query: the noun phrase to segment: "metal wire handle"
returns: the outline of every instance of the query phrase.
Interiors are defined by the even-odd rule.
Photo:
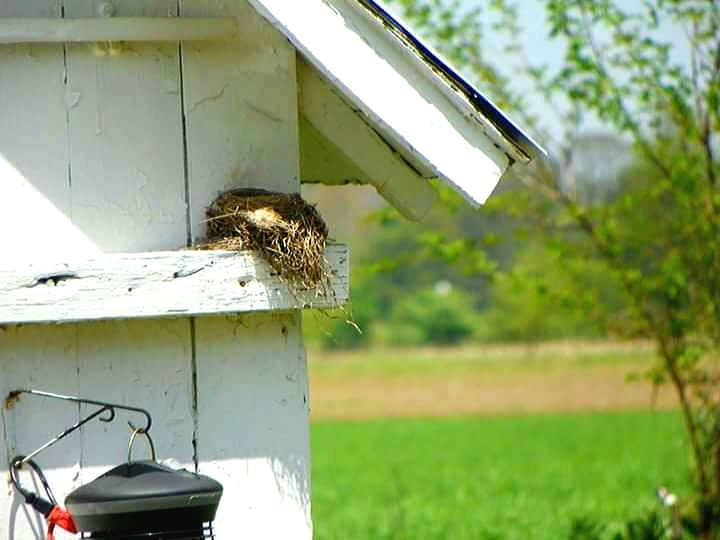
[[[141,428],[134,428],[130,437],[128,448],[128,464],[132,463],[132,451],[137,435],[144,435],[147,441],[151,454],[151,458],[153,462],[157,461],[155,447],[153,441],[148,432]]]
[[[11,483],[17,492],[27,501],[36,496],[30,491],[22,487],[19,477],[19,472],[25,464],[32,470],[40,481],[43,487],[49,502],[53,505],[57,504],[54,495],[44,474],[38,465],[32,460],[28,460],[23,456],[18,456],[11,461],[9,469]]]

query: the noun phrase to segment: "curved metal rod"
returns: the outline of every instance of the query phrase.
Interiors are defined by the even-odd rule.
[[[107,423],[111,422],[115,419],[116,415],[115,410],[113,407],[105,408],[105,410],[109,413],[107,417],[100,417],[99,420]]]
[[[85,424],[97,417],[100,421],[107,422],[112,422],[116,417],[116,409],[129,411],[141,414],[145,416],[146,422],[145,427],[141,428],[144,433],[148,433],[152,426],[152,418],[150,414],[147,410],[136,407],[93,400],[30,389],[19,389],[9,393],[5,401],[7,407],[9,408],[24,394],[77,403],[98,406],[100,408],[87,417],[82,419],[72,426],[63,431],[54,438],[26,456],[22,458],[21,464],[28,463],[36,456],[73,432],[77,430]],[[106,416],[100,416],[106,413]]]
[[[131,425],[133,429],[129,442],[128,447],[128,464],[131,464],[132,460],[132,451],[137,435],[144,435],[147,441],[150,450],[151,456],[152,461],[157,461],[156,453],[154,443],[152,439],[148,433],[144,429],[140,428],[135,428]]]

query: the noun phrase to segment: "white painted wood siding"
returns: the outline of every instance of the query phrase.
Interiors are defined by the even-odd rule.
[[[256,316],[241,320],[224,318],[197,319],[193,325],[198,405],[196,413],[198,446],[196,455],[200,472],[211,474],[224,484],[225,492],[217,523],[219,538],[309,539],[313,536],[310,509],[309,406],[307,398],[307,376],[300,315],[297,311],[284,317]],[[253,186],[287,192],[300,192],[297,87],[294,47],[244,1],[182,0],[181,16],[238,16],[241,26],[239,39],[231,44],[191,43],[182,46],[184,113],[186,119],[190,233],[192,239],[204,236],[204,209],[221,191],[233,186]]]
[[[72,197],[68,173],[68,149],[66,107],[66,86],[64,82],[64,53],[62,45],[28,45],[0,46],[0,116],[2,124],[0,131],[0,237],[1,257],[16,260],[30,255],[29,244],[45,257],[50,259],[62,255],[66,250],[92,252],[94,247],[82,232],[73,226],[71,218]],[[0,17],[21,16],[60,17],[60,4],[37,2],[5,2],[0,5]],[[30,213],[43,219],[29,219]]]
[[[68,167],[72,189],[72,222],[103,251],[126,252],[172,249],[184,245],[186,228],[183,135],[179,80],[179,51],[177,43],[143,43],[123,45],[113,54],[97,46],[82,44],[66,44],[69,156]],[[177,0],[124,0],[115,3],[117,16],[176,14]],[[96,15],[98,2],[90,0],[65,0],[65,15],[69,17],[87,17]]]
[[[0,403],[11,389],[31,387],[51,381],[53,390],[67,394],[76,394],[80,391],[77,371],[76,326],[70,325],[61,327],[0,328]],[[77,407],[56,408],[43,403],[34,403],[33,407],[18,407],[12,411],[1,408],[0,445],[0,539],[5,540],[44,540],[46,527],[43,519],[13,493],[6,471],[6,465],[13,457],[33,450],[79,419]],[[61,501],[70,492],[81,485],[83,442],[82,437],[74,437],[61,446],[54,447],[38,460],[43,466],[56,497]],[[57,536],[57,540],[65,540],[72,537],[61,532]]]
[[[125,0],[115,3],[118,16],[175,15],[192,16],[239,16],[240,36],[232,43],[136,43],[117,46],[82,44],[0,46],[0,113],[7,128],[0,131],[0,242],[3,267],[30,262],[99,258],[105,253],[174,250],[203,235],[204,207],[222,190],[240,185],[299,192],[296,50],[243,0]],[[0,396],[17,387],[31,387],[137,404],[152,410],[156,421],[153,430],[160,457],[214,476],[226,487],[217,522],[218,538],[311,538],[307,375],[299,313],[103,322],[47,326],[0,327]],[[112,425],[93,424],[40,459],[59,497],[122,460],[128,433],[122,418]],[[0,436],[0,460],[32,448],[78,417],[78,408],[27,400],[4,414]],[[44,537],[38,519],[26,511],[4,482],[0,487],[0,540],[38,540]],[[0,4],[0,17],[60,17],[59,3],[45,0],[7,0]],[[93,16],[101,3],[95,0],[64,0],[66,17]]]
[[[197,387],[198,391],[197,434],[200,471],[220,480],[225,488],[217,526],[218,539],[311,539],[309,447],[309,394],[305,352],[302,342],[301,319],[295,314],[268,314],[249,317],[220,319],[201,318],[196,320]]]

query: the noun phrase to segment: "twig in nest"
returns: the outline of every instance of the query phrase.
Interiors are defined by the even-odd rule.
[[[317,291],[324,294],[329,290],[330,271],[324,255],[328,236],[327,226],[315,207],[305,202],[299,194],[285,194],[256,189],[238,189],[222,193],[207,210],[208,240],[200,249],[254,250],[258,252],[261,256],[281,278],[296,286]]]

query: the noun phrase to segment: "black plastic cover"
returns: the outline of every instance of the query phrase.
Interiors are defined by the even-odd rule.
[[[128,530],[149,532],[175,529],[210,521],[214,519],[223,489],[221,484],[210,478],[184,470],[176,470],[151,461],[142,461],[118,466],[68,495],[65,503],[81,531],[103,531]]]

